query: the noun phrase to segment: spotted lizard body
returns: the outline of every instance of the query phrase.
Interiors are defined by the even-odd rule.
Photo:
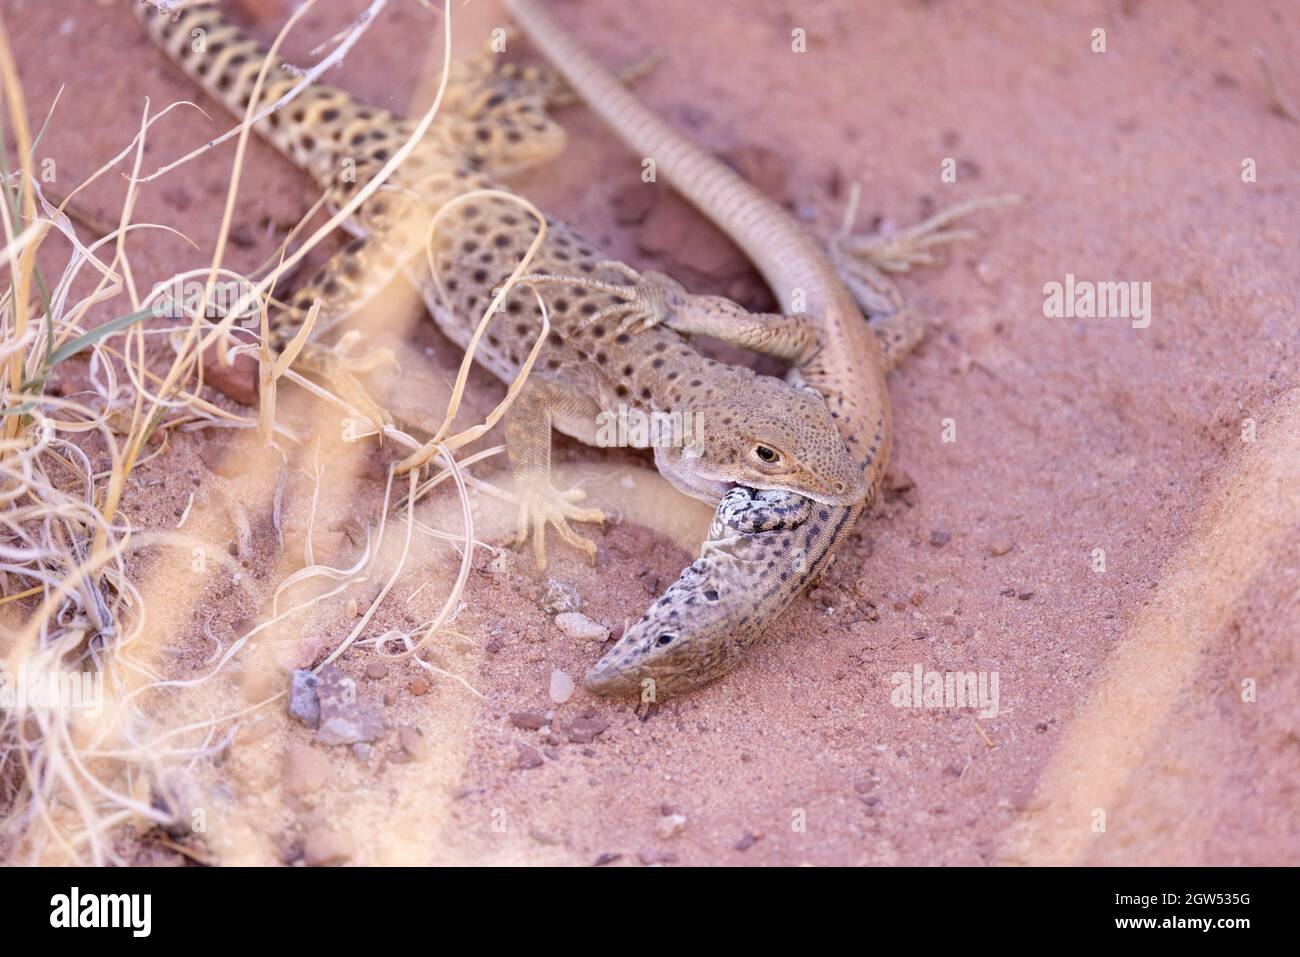
[[[805,313],[780,317],[719,315],[716,311],[682,310],[664,320],[681,331],[706,334],[794,361],[791,374],[824,394],[869,489],[865,499],[851,504],[813,504],[797,494],[736,488],[724,495],[700,555],[588,673],[584,686],[604,695],[639,691],[648,700],[689,691],[726,673],[741,659],[746,648],[825,570],[839,545],[874,498],[887,466],[893,430],[885,374],[919,340],[920,326],[887,274],[931,261],[928,247],[969,237],[969,232],[945,229],[953,220],[993,201],[972,203],[949,210],[895,237],[852,236],[847,228],[824,249],[785,211],[728,168],[675,132],[604,71],[536,0],[506,0],[517,21],[577,93],[640,156],[653,157],[661,175],[735,241],[762,272],[787,313]],[[791,348],[796,332],[808,347]]]
[[[640,274],[606,259],[576,232],[548,218],[546,237],[524,283],[513,288],[479,344],[476,359],[507,383],[516,378],[541,329],[539,294],[546,303],[551,332],[505,423],[520,510],[519,542],[532,534],[538,567],[545,567],[544,532],[549,522],[565,540],[594,558],[596,545],[570,529],[567,520],[602,521],[599,510],[579,507],[580,490],[558,491],[550,483],[550,428],[596,443],[598,416],[624,408],[692,423],[695,431],[654,447],[657,467],[682,491],[715,503],[734,485],[799,492],[818,502],[848,504],[866,496],[869,484],[846,451],[831,411],[817,392],[704,357],[667,320],[687,314],[733,317],[747,314],[729,300],[691,295],[666,277]],[[562,97],[563,87],[548,71],[514,66],[487,54],[455,66],[439,119],[381,190],[358,210],[354,227],[361,235],[331,259],[317,277],[298,290],[272,323],[273,346],[280,349],[294,336],[313,301],[322,302],[318,331],[335,326],[400,274],[413,276],[439,328],[455,343],[466,347],[494,292],[515,269],[537,233],[539,223],[493,179],[548,159],[564,148],[564,131],[544,112],[548,101]],[[411,135],[414,125],[384,110],[359,105],[344,91],[313,83],[286,106],[258,122],[254,129],[311,174],[336,204],[346,200],[381,168]],[[245,112],[265,56],[256,43],[209,4],[186,6],[173,16],[145,3],[135,7],[152,35],[189,74],[239,115]],[[347,358],[314,339],[300,355],[299,366],[329,380],[348,401],[377,420],[384,414],[371,403]],[[278,59],[269,66],[260,104],[277,101],[299,81]],[[794,358],[813,344],[794,328],[779,346]],[[426,243],[435,269],[425,268]],[[498,195],[466,196],[490,188]]]

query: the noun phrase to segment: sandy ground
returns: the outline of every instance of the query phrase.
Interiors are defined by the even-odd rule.
[[[275,704],[252,715],[218,764],[197,774],[217,821],[197,848],[219,861],[485,862],[747,864],[1300,864],[1300,634],[1300,324],[1297,320],[1300,125],[1279,114],[1252,50],[1267,50],[1283,88],[1300,101],[1300,8],[1281,2],[1239,3],[1227,18],[1209,4],[1107,3],[715,4],[665,0],[640,13],[617,2],[557,2],[561,17],[610,65],[661,55],[639,93],[708,149],[725,156],[824,235],[836,227],[852,182],[864,191],[860,225],[905,225],[953,201],[1017,191],[1025,204],[978,220],[981,239],[903,283],[932,326],[928,340],[894,377],[896,487],[862,523],[820,589],[799,601],[731,676],[639,719],[630,704],[577,695],[558,707],[547,698],[553,669],[580,676],[600,647],[562,636],[542,607],[527,555],[476,553],[457,630],[433,659],[483,695],[404,663],[377,667],[372,648],[353,645],[339,661],[388,726],[370,753],[323,745]],[[32,114],[42,117],[60,84],[67,88],[42,148],[75,183],[127,143],[143,103],[195,98],[215,119],[180,111],[158,126],[147,157],[156,165],[226,128],[226,117],[152,48],[119,4],[2,0]],[[513,184],[629,261],[759,306],[766,294],[741,257],[661,186],[645,201],[638,163],[581,107],[562,114],[573,138],[566,159]],[[220,435],[184,434],[142,473],[126,504],[137,527],[170,527],[192,491],[211,506],[193,531],[227,543],[238,538],[223,502],[242,502],[252,524],[239,557],[252,580],[243,588],[207,583],[180,601],[168,579],[150,584],[174,606],[167,666],[192,675],[212,653],[200,622],[228,638],[254,622],[272,584],[297,567],[278,551],[266,509],[274,472],[221,464]],[[550,577],[573,584],[590,616],[617,628],[688,562],[693,512],[673,540],[655,517],[682,506],[636,460],[561,442],[559,456],[624,518],[601,535],[597,568],[556,547]],[[201,253],[159,232],[133,240],[141,282],[206,262],[230,171],[229,148],[208,155],[145,191],[136,217],[187,229]],[[231,710],[287,686],[285,664],[317,662],[354,627],[345,600],[369,607],[383,574],[330,602],[270,655],[248,652],[201,701],[159,700],[158,722],[206,708]],[[396,1],[330,80],[366,99],[402,110],[439,29],[431,13]],[[231,264],[254,267],[316,197],[308,181],[269,148],[252,145]],[[319,455],[327,474],[318,549],[355,557],[358,526],[379,521],[384,456],[326,439]],[[401,582],[363,632],[368,637],[433,614],[460,560],[451,546],[422,536]],[[1152,320],[1045,318],[1043,285],[1078,280],[1150,282]],[[892,675],[921,671],[996,673],[999,711],[891,706]],[[496,3],[475,0],[459,12],[457,48],[471,50],[507,18]],[[290,543],[300,541],[312,490],[309,464],[297,463],[286,491]],[[308,17],[289,54],[300,57],[346,21],[354,2]],[[425,374],[443,381],[460,357],[424,323],[413,339],[433,355]],[[243,5],[264,38],[273,33],[290,5],[267,0]],[[112,223],[122,190],[117,182],[86,197],[85,210]],[[425,521],[459,532],[459,509],[447,495],[422,507]],[[482,503],[480,538],[503,542],[507,521]],[[473,407],[488,409],[502,389],[476,375]],[[139,861],[180,861],[146,837],[133,851]],[[356,481],[341,481],[350,454],[366,459]],[[793,29],[807,30],[807,53],[790,51]],[[957,183],[939,178],[946,157],[957,160]],[[1106,29],[1106,53],[1089,49],[1097,27]],[[1254,159],[1258,181],[1242,182],[1243,159]],[[301,401],[287,421],[311,422]]]

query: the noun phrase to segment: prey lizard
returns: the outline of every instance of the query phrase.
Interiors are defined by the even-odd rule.
[[[550,481],[550,431],[554,427],[585,442],[596,443],[598,416],[626,407],[645,413],[665,413],[699,425],[688,441],[654,447],[656,466],[684,493],[715,503],[734,485],[797,492],[821,504],[846,505],[865,498],[869,483],[846,450],[832,413],[816,391],[706,358],[663,319],[679,316],[714,316],[742,322],[749,314],[727,299],[691,295],[666,276],[636,274],[630,267],[606,261],[591,244],[563,225],[548,219],[546,238],[525,279],[532,288],[514,287],[479,344],[476,359],[505,382],[515,380],[542,327],[535,289],[546,301],[551,326],[534,368],[506,417],[506,441],[519,507],[518,544],[532,536],[538,570],[546,566],[544,535],[548,522],[569,543],[595,559],[595,543],[571,530],[567,521],[604,521],[601,511],[579,506],[582,490],[555,490]],[[379,193],[359,209],[354,227],[361,235],[330,260],[318,276],[297,291],[272,323],[272,346],[281,350],[292,338],[313,301],[322,303],[318,331],[336,326],[393,279],[424,266],[426,247],[433,270],[419,269],[415,280],[440,330],[462,348],[468,346],[482,312],[533,241],[539,224],[517,203],[502,195],[466,197],[475,190],[501,189],[493,179],[552,158],[564,147],[564,131],[545,111],[569,92],[551,71],[505,63],[486,53],[454,67],[439,119]],[[312,175],[334,201],[345,201],[409,139],[414,125],[382,109],[359,105],[342,90],[313,83],[284,108],[258,122],[254,129]],[[237,114],[244,114],[267,53],[209,4],[189,5],[172,15],[147,4],[135,4],[150,33],[195,80]],[[352,360],[314,339],[302,350],[299,365],[336,385],[342,397],[377,420],[384,415],[369,400]],[[772,348],[792,359],[812,345],[801,317],[765,316],[763,328],[781,331]],[[270,64],[261,102],[275,102],[298,82],[278,61]]]
[[[958,216],[1014,198],[964,204],[892,237],[852,236],[847,225],[824,251],[799,223],[740,176],[671,129],[603,70],[536,0],[506,0],[517,21],[578,95],[639,155],[653,158],[664,177],[750,256],[788,313],[803,298],[802,315],[733,317],[689,308],[662,318],[675,329],[710,336],[793,360],[791,375],[823,393],[869,488],[865,498],[853,503],[812,503],[796,493],[735,488],[725,494],[699,557],[589,671],[584,686],[604,695],[639,691],[648,699],[689,691],[731,670],[751,643],[825,570],[838,546],[876,495],[887,465],[893,431],[885,375],[919,339],[920,324],[887,274],[931,261],[928,247],[969,237],[967,232],[945,228]]]

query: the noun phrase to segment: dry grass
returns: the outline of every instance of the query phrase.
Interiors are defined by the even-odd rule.
[[[191,500],[175,529],[134,529],[122,506],[134,476],[146,463],[165,468],[173,430],[234,429],[249,449],[272,448],[283,462],[308,456],[314,437],[277,420],[276,395],[281,382],[292,381],[318,395],[321,407],[361,417],[336,396],[297,375],[290,366],[316,319],[316,307],[299,337],[277,356],[265,340],[274,284],[397,171],[434,119],[446,88],[451,22],[447,3],[443,69],[437,95],[409,141],[345,207],[256,280],[222,264],[258,95],[236,131],[231,182],[210,265],[174,278],[203,277],[205,295],[183,325],[151,322],[156,294],[139,296],[129,257],[134,232],[163,227],[131,219],[139,190],[165,175],[183,175],[185,161],[219,146],[216,141],[146,177],[139,173],[149,130],[181,103],[152,114],[146,100],[136,138],[55,207],[31,172],[35,146],[7,36],[0,22],[0,77],[17,157],[3,157],[3,266],[9,273],[0,311],[0,664],[12,693],[19,675],[36,675],[61,688],[88,688],[102,712],[64,696],[47,701],[0,701],[0,859],[29,863],[125,861],[123,837],[157,828],[188,834],[188,772],[222,750],[246,718],[285,696],[281,690],[239,707],[181,722],[164,716],[188,713],[184,701],[306,609],[341,603],[348,587],[370,571],[387,536],[402,535],[400,557],[367,610],[316,667],[335,660],[353,645],[369,645],[377,655],[410,658],[431,673],[452,678],[476,694],[465,679],[436,667],[420,654],[432,641],[450,637],[476,545],[468,487],[493,491],[465,470],[503,450],[494,446],[458,460],[454,453],[487,433],[517,395],[549,327],[547,321],[523,372],[485,423],[451,434],[475,349],[491,316],[539,249],[546,228],[540,212],[514,196],[540,224],[533,246],[482,317],[464,360],[442,427],[423,445],[398,428],[386,428],[380,438],[413,450],[400,470],[390,470],[381,519],[357,561],[334,568],[313,555],[314,500],[302,562],[279,560],[269,615],[226,644],[210,632],[198,612],[202,593],[216,580],[242,582],[241,566],[208,536],[212,506]],[[416,628],[363,637],[401,577],[417,527],[460,549],[460,572],[436,614]],[[250,351],[259,359],[261,402],[254,418],[231,412],[202,397],[202,356],[213,349],[226,359]],[[130,173],[119,223],[89,245],[80,240],[68,214],[69,201],[88,183],[126,165]],[[450,478],[461,503],[462,529],[429,529],[415,518],[416,501]],[[217,648],[200,673],[178,676],[161,654],[180,634],[206,636]],[[214,325],[202,319],[216,281],[238,279],[251,292]],[[91,389],[76,401],[48,393],[47,384],[73,359],[83,365]],[[236,344],[230,326],[245,309],[261,312],[262,342]],[[273,513],[278,534],[284,470],[253,506]],[[372,17],[363,17],[321,64],[341,59]],[[197,553],[212,561],[212,570],[174,586]],[[40,250],[63,264],[52,287],[36,264]],[[161,335],[173,346],[170,360],[160,369],[147,345]],[[246,504],[231,510],[241,542],[250,535]],[[417,467],[431,460],[441,469],[421,484]],[[310,1],[286,24],[273,49],[309,8]],[[406,474],[399,506],[392,510],[398,472]]]

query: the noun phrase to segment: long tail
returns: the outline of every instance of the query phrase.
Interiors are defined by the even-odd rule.
[[[146,0],[129,0],[134,12],[157,43],[199,85],[238,116],[245,115],[259,72],[269,56],[259,43],[231,21],[215,6],[205,3],[185,7],[176,12],[164,11]],[[340,164],[350,158],[364,157],[372,145],[368,142],[375,130],[396,130],[401,122],[387,111],[359,104],[347,92],[322,84],[312,84],[284,107],[257,123],[254,129],[327,188],[339,181]],[[301,79],[277,56],[270,63],[258,103],[259,111],[285,95]]]

